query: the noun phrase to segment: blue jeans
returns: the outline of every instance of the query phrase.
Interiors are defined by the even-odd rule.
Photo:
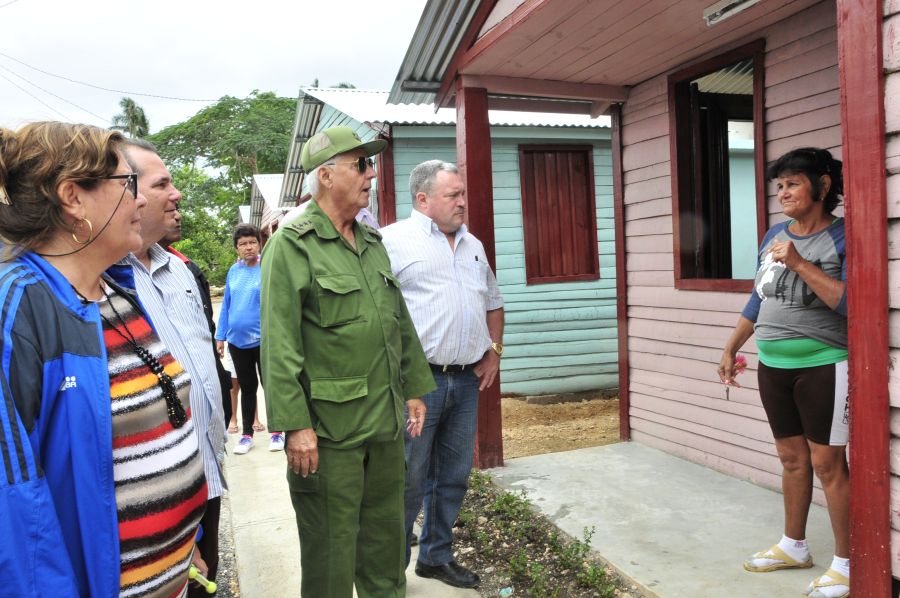
[[[472,467],[478,409],[479,379],[472,370],[456,373],[433,372],[437,389],[422,397],[426,407],[426,419],[421,436],[412,440],[406,433],[405,454],[407,467],[405,497],[405,518],[407,539],[412,532],[413,524],[424,501],[424,519],[419,544],[418,562],[434,566],[446,564],[452,560],[452,530],[468,486],[468,478]],[[406,560],[410,560],[410,548],[407,541]]]

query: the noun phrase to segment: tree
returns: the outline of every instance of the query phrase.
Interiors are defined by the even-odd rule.
[[[227,96],[201,110],[186,121],[167,127],[147,138],[153,142],[172,173],[175,185],[185,194],[179,208],[182,213],[182,240],[175,245],[205,270],[212,285],[224,284],[226,274],[235,257],[231,241],[231,232],[238,219],[238,206],[248,202],[252,175],[261,172],[283,172],[287,159],[297,99],[277,97],[274,93],[255,91],[243,99]]]
[[[184,194],[178,210],[182,213],[182,240],[175,244],[176,248],[188,256],[204,270],[211,284],[219,286],[223,285],[229,268],[235,258],[231,240],[231,233],[238,218],[238,210],[242,197],[240,191],[218,178],[211,177],[202,170],[186,165],[172,170],[173,183]]]
[[[119,103],[123,113],[115,115],[112,119],[112,124],[111,129],[118,130],[128,134],[131,138],[141,138],[146,137],[149,133],[149,122],[143,109],[132,99],[124,96]]]
[[[347,82],[339,82],[338,84],[330,86],[331,88],[350,89],[356,89],[356,86],[354,84]],[[319,80],[317,76],[309,86],[309,87],[314,88],[319,88]]]
[[[282,172],[285,166],[296,107],[296,100],[292,98],[281,98],[270,92],[260,92],[256,90],[243,100],[226,95],[214,104],[205,108],[186,121],[168,127],[149,137],[156,146],[164,160],[171,165],[198,165],[220,170],[227,181],[249,191],[252,175],[261,172]]]

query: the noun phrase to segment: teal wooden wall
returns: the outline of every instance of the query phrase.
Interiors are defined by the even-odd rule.
[[[497,277],[505,302],[506,325],[504,337],[506,348],[501,365],[501,390],[506,393],[535,394],[614,388],[618,385],[614,242],[611,155],[608,129],[493,127],[492,142]],[[518,145],[536,143],[592,143],[593,151],[600,279],[596,281],[532,285],[525,285],[524,246],[518,152]],[[397,219],[407,218],[412,208],[408,187],[409,172],[417,164],[430,158],[456,162],[455,127],[393,127]]]

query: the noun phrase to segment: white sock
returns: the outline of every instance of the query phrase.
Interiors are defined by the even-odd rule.
[[[849,579],[850,575],[850,562],[849,558],[843,558],[835,556],[834,555],[832,563],[830,568],[835,571],[841,574]]]
[[[778,546],[789,556],[800,563],[808,560],[809,556],[808,544],[806,539],[800,540],[795,540],[784,535],[778,544]]]
[[[808,595],[814,596],[817,598],[836,598],[840,596],[845,596],[849,590],[848,586],[840,585],[828,586],[822,587],[815,591],[812,590],[812,584],[811,584],[807,591]],[[834,571],[843,575],[849,578],[849,559],[835,556],[830,567]],[[831,577],[825,573],[819,578],[821,582],[832,581]]]

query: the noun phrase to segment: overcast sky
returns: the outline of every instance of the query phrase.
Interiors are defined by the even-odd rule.
[[[16,128],[32,120],[61,120],[107,126],[124,94],[130,96],[146,111],[152,132],[182,121],[225,94],[243,98],[255,89],[295,98],[299,88],[318,78],[322,87],[348,81],[360,88],[389,90],[427,0],[362,1],[358,0],[53,0],[0,0],[0,127]],[[125,93],[103,91],[55,77],[40,71],[100,87],[129,92]],[[170,100],[139,95],[135,93],[205,100],[201,102]]]

